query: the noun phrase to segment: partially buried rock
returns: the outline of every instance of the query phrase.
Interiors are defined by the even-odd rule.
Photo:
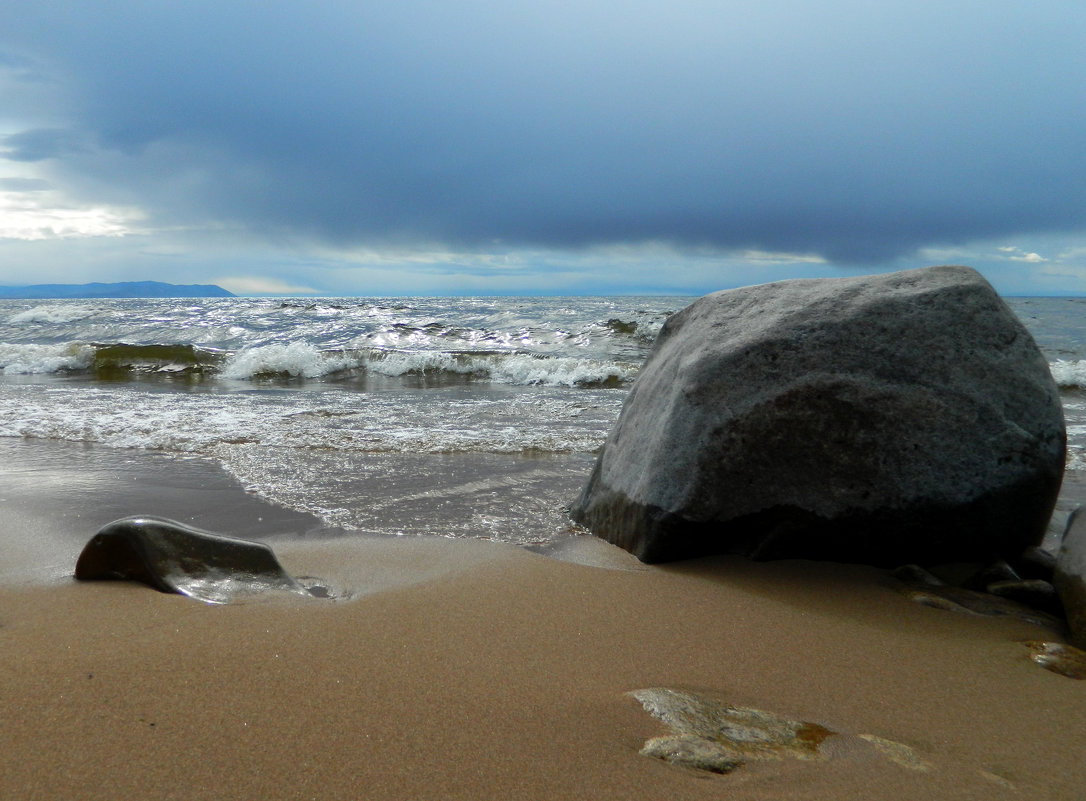
[[[1047,641],[1030,641],[1024,644],[1030,649],[1030,657],[1033,661],[1046,669],[1063,676],[1079,680],[1086,679],[1086,652],[1062,643]]]
[[[669,318],[633,387],[583,492],[570,509],[575,521],[650,563],[717,553],[736,553],[758,558],[811,558],[892,566],[904,563],[987,562],[1040,542],[1060,487],[1065,453],[1065,432],[1060,399],[1045,358],[1020,322],[980,274],[966,267],[936,267],[871,277],[789,281],[714,293]]]
[[[785,756],[806,760],[819,760],[824,758],[818,746],[834,732],[816,724],[790,720],[761,710],[731,706],[711,697],[667,688],[649,688],[630,693],[651,714],[672,729],[672,734],[650,739],[641,750],[642,754],[676,764],[717,773],[728,773],[750,760],[779,759]]]
[[[1057,560],[1053,582],[1062,602],[1073,641],[1078,646],[1086,648],[1086,514],[1080,509],[1072,517],[1063,540]]]
[[[867,742],[882,756],[904,767],[925,773],[933,767],[908,745],[871,734],[845,735],[814,723],[793,720],[767,711],[730,705],[711,695],[667,688],[647,688],[630,693],[647,711],[670,729],[670,734],[652,738],[644,744],[641,754],[684,767],[721,774],[730,773],[750,761],[792,758],[805,761],[822,761],[829,757],[822,747],[827,738],[834,737],[843,743]]]
[[[1020,603],[1031,608],[1045,612],[1059,618],[1064,614],[1061,602],[1057,593],[1052,584],[1039,578],[1028,580],[1011,580],[994,582],[988,585],[987,591],[993,595]]]
[[[80,580],[117,579],[140,581],[166,593],[177,593],[210,603],[225,603],[239,596],[274,590],[303,594],[310,594],[281,567],[271,549],[264,544],[211,533],[168,519],[149,516],[122,518],[101,528],[83,549],[76,564],[75,578]]]

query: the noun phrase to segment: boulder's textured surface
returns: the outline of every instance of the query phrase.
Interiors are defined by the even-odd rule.
[[[788,281],[714,293],[694,303],[668,320],[633,387],[583,492],[570,508],[575,521],[651,563],[714,553],[737,553],[759,558],[813,558],[893,566],[906,562],[991,561],[1041,541],[1060,486],[1065,453],[1065,431],[1059,395],[1046,361],[1026,329],[980,274],[966,267],[936,267],[868,277]]]
[[[141,516],[121,519],[106,525],[96,533],[83,549],[76,564],[75,578],[80,580],[115,579],[141,581],[163,592],[183,594],[209,603],[225,603],[239,596],[272,590],[282,590],[302,594],[310,594],[281,567],[268,545],[206,532],[166,518]]]
[[[1053,582],[1059,595],[1071,633],[1073,642],[1082,648],[1086,648],[1086,512],[1080,509],[1074,513],[1062,542],[1055,569]]]

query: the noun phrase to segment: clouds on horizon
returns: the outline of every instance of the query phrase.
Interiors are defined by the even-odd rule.
[[[838,267],[888,267],[924,248],[946,247],[1025,236],[1081,236],[1086,230],[1085,66],[1080,54],[1086,11],[1073,2],[892,2],[768,0],[762,3],[698,2],[609,4],[593,0],[504,4],[424,0],[385,4],[39,0],[7,11],[0,39],[0,189],[10,195],[61,191],[74,209],[129,209],[143,237],[185,230],[186,247],[199,251],[197,230],[248,241],[342,254],[375,249],[400,254],[446,250],[485,259],[523,251],[557,253],[655,242],[686,253],[786,253]],[[266,279],[309,286],[284,274]]]

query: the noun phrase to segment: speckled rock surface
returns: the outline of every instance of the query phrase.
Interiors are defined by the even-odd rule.
[[[788,281],[710,294],[672,317],[663,328],[584,489],[570,509],[575,521],[650,563],[714,553],[739,553],[758,558],[809,558],[870,563],[889,567],[908,562],[990,561],[1041,542],[1062,480],[1066,432],[1057,388],[1033,339],[988,283],[969,267],[935,267],[870,277]]]

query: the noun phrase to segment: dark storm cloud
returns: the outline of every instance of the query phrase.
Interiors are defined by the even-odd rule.
[[[0,155],[11,161],[34,162],[61,158],[78,153],[86,149],[78,145],[76,133],[67,129],[53,128],[35,128],[0,137]]]
[[[882,261],[924,245],[1025,232],[1073,230],[1086,223],[1086,141],[1083,122],[1082,6],[1072,2],[831,2],[521,3],[176,3],[115,1],[22,3],[0,36],[9,64],[27,60],[52,73],[41,117],[65,116],[67,124],[15,131],[2,140],[9,159],[47,160],[66,185],[143,206],[162,223],[234,223],[266,236],[307,236],[334,244],[436,242],[463,247],[562,247],[658,240],[690,245],[816,252],[840,263]]]

